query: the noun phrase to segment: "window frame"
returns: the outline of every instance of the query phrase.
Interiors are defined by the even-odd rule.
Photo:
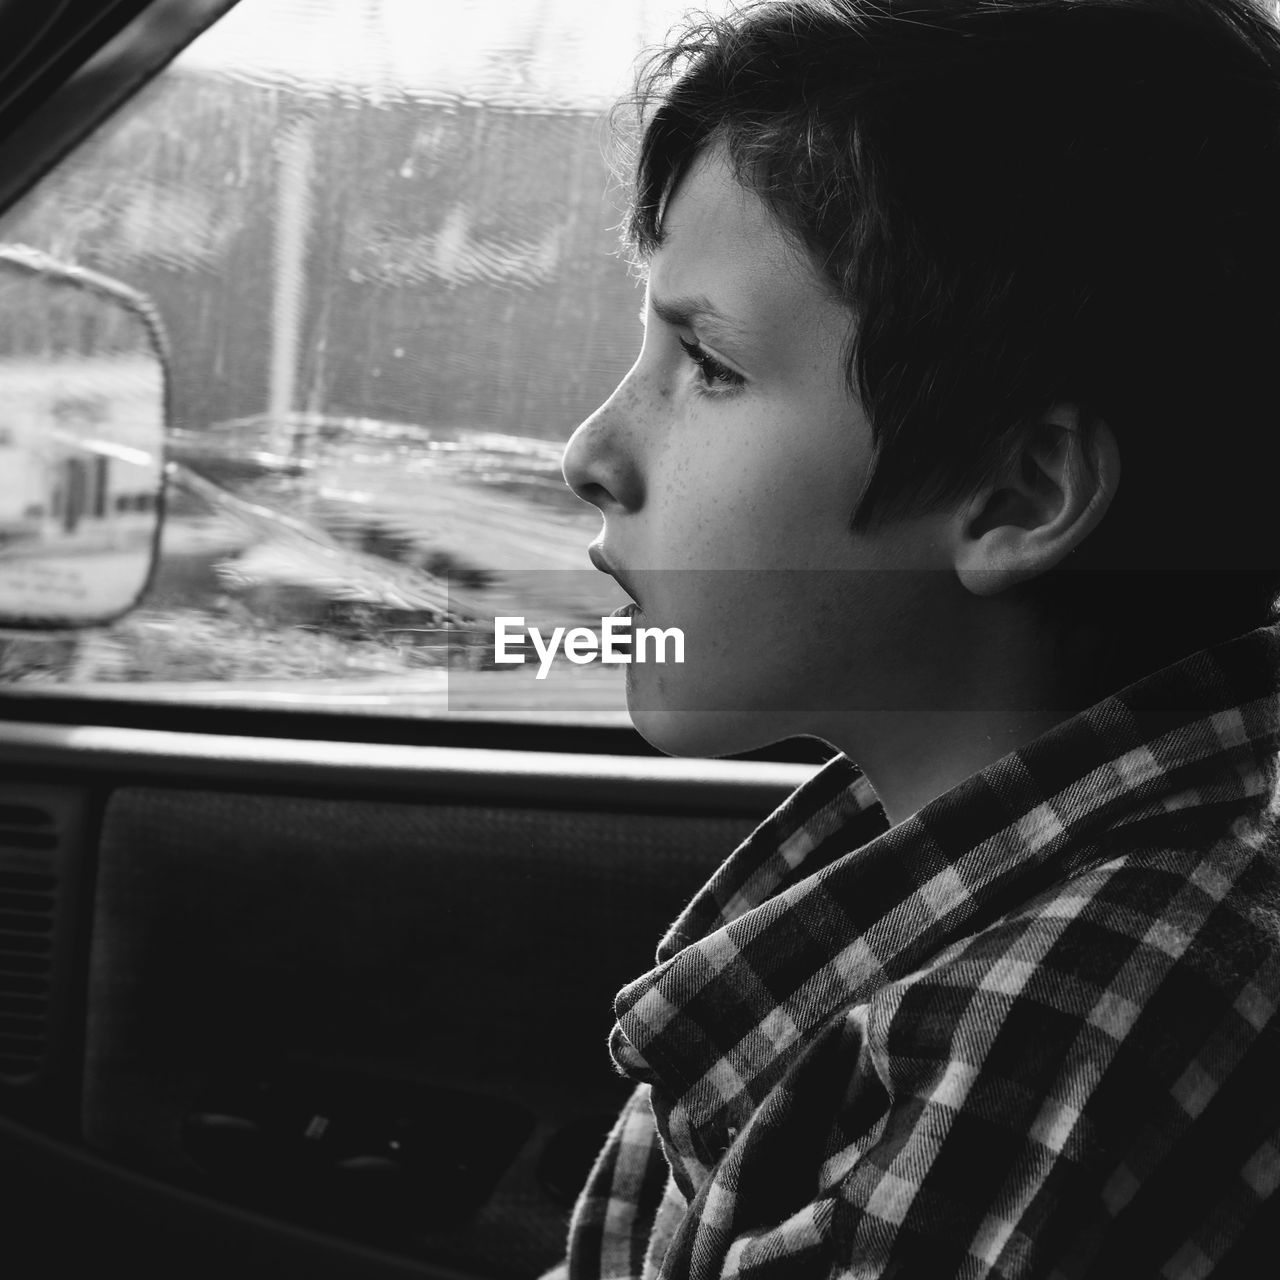
[[[240,0],[65,0],[31,43],[9,66],[0,65],[0,213],[7,210],[197,37]]]

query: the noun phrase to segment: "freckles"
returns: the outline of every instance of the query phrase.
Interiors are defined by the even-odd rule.
[[[641,401],[635,382],[629,382],[624,388],[619,402],[620,408],[630,411],[634,411],[640,407]]]

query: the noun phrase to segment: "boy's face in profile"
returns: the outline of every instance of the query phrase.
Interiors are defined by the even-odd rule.
[[[634,663],[628,667],[628,702],[635,725],[655,746],[678,754],[726,754],[806,732],[850,748],[866,710],[931,705],[934,683],[946,679],[947,620],[964,594],[948,570],[947,511],[895,522],[870,534],[851,531],[850,519],[872,458],[871,427],[846,382],[844,353],[852,318],[755,195],[739,185],[719,151],[701,156],[667,205],[663,243],[650,260],[643,346],[637,362],[609,400],[578,429],[565,450],[565,478],[605,519],[592,558],[618,578],[637,604],[633,625],[684,630],[685,663]]]

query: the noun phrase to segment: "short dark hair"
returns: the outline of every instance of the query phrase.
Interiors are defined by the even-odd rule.
[[[1068,402],[1115,431],[1123,460],[1119,494],[1077,564],[1169,572],[1247,570],[1255,591],[1230,590],[1226,601],[1248,601],[1224,627],[1263,621],[1280,565],[1277,477],[1266,470],[1280,413],[1280,32],[1269,13],[1251,0],[767,0],[691,23],[645,68],[638,93],[644,121],[626,235],[641,258],[661,244],[666,203],[697,155],[723,141],[739,181],[762,198],[857,318],[848,348],[848,376],[870,419],[877,451],[869,482],[853,508],[852,527],[861,528],[971,494],[1011,459],[1017,442],[1053,403]]]

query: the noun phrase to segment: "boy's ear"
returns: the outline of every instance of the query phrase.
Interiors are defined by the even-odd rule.
[[[1101,521],[1116,493],[1120,475],[1120,457],[1114,435],[1106,423],[1096,419],[1084,425],[1076,405],[1056,405],[1024,439],[1013,462],[1000,477],[983,487],[958,513],[954,564],[962,585],[977,596],[991,596],[1045,572],[1066,558]]]

